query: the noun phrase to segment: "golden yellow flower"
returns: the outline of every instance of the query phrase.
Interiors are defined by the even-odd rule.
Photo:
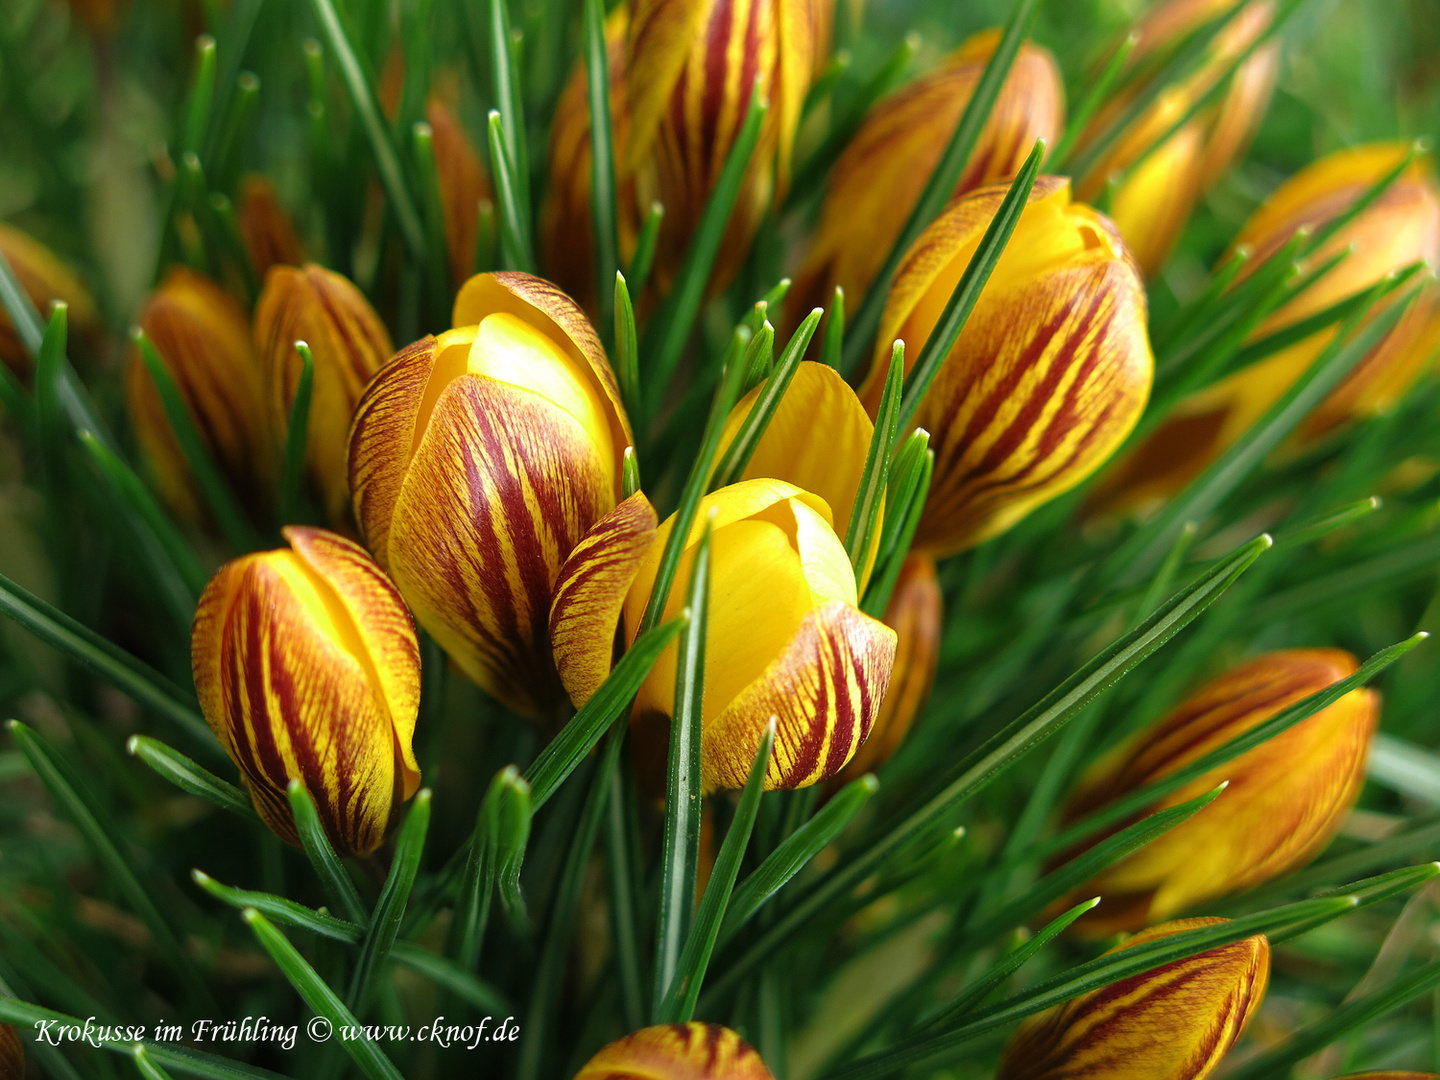
[[[249,174],[241,182],[237,212],[237,224],[242,240],[258,278],[263,281],[271,267],[276,265],[299,266],[305,262],[304,251],[292,220],[281,204],[271,182],[263,175]]]
[[[224,565],[201,596],[192,635],[193,674],[202,710],[213,731],[237,766],[261,817],[284,841],[298,843],[287,793],[288,783],[298,780],[310,794],[332,845],[343,854],[364,854],[379,847],[392,814],[419,787],[420,773],[411,747],[421,690],[417,639],[408,611],[389,579],[359,545],[321,529],[291,526],[284,531],[291,548],[247,555]]]
[[[184,267],[173,267],[147,302],[139,321],[183,397],[197,434],[247,505],[256,513],[269,513],[275,481],[276,453],[265,407],[262,370],[252,342],[250,323],[238,302],[211,280]],[[153,380],[136,347],[132,351],[126,372],[126,402],[133,430],[155,476],[161,494],[178,515],[192,521],[201,521],[205,513],[193,476],[169,422]]]
[[[81,280],[46,247],[22,230],[0,221],[0,251],[9,263],[19,283],[43,316],[47,316],[53,299],[69,304],[68,325],[70,334],[89,331],[98,320],[94,302]],[[21,342],[7,309],[0,304],[0,360],[19,375],[30,371],[31,359]]]
[[[1233,1046],[1263,998],[1268,984],[1271,951],[1265,936],[1255,936],[1173,962],[1080,996],[1024,1021],[1006,1046],[996,1080],[1200,1080],[1210,1075]],[[1175,921],[1140,932],[1111,953],[1181,932],[1225,922],[1214,918]]]
[[[1035,508],[1081,482],[1107,459],[1137,423],[1149,393],[1154,365],[1146,329],[1146,298],[1139,272],[1111,222],[1092,208],[1071,201],[1067,179],[1042,175],[959,338],[913,419],[930,433],[935,456],[934,477],[915,542],[916,550],[939,556],[963,550],[1005,531]],[[892,340],[904,339],[908,376],[1007,190],[999,184],[972,193],[958,200],[924,232],[902,262],[884,309],[873,367],[859,395],[873,416],[879,405]]]
[[[427,121],[432,131],[438,185],[442,208],[447,257],[453,284],[457,288],[474,272],[478,237],[480,202],[492,199],[491,188],[478,155],[467,133],[451,109],[438,97],[432,96],[427,105]]]
[[[320,491],[330,521],[342,523],[349,500],[346,448],[347,433],[362,391],[393,351],[387,329],[361,292],[344,277],[312,263],[301,268],[272,266],[255,310],[255,337],[265,371],[271,421],[282,442],[303,363],[294,343],[305,340],[313,352],[314,368],[306,463]]]
[[[1104,902],[1076,926],[1096,934],[1139,927],[1219,896],[1247,889],[1303,865],[1327,843],[1363,787],[1369,744],[1378,721],[1378,694],[1361,688],[1277,736],[1167,795],[1154,809],[1177,805],[1229,781],[1229,786],[1214,803],[1075,891],[1075,899],[1100,894]],[[1358,663],[1346,652],[1330,649],[1299,649],[1267,653],[1226,672],[1191,695],[1161,720],[1098,762],[1079,785],[1066,814],[1073,820],[1172,773],[1251,729],[1296,702],[1354,673]]]
[[[774,1080],[757,1052],[733,1031],[713,1024],[690,1022],[649,1027],[610,1043],[591,1058],[575,1076],[575,1080]]]
[[[461,289],[454,306],[455,329],[408,346],[370,386],[356,413],[348,454],[355,515],[366,543],[395,580],[419,621],[470,677],[512,708],[531,716],[549,715],[563,697],[551,656],[547,619],[560,567],[590,526],[614,508],[621,492],[623,452],[632,440],[609,364],[592,327],[572,301],[548,282],[522,273],[478,274]]]
[[[828,304],[837,284],[855,304],[863,297],[914,207],[1000,38],[996,29],[972,36],[932,71],[911,81],[874,108],[833,168],[815,235],[790,295],[790,310],[801,313]],[[1052,54],[1028,42],[1023,44],[952,195],[1013,178],[1039,137],[1053,143],[1064,127],[1064,85]]]

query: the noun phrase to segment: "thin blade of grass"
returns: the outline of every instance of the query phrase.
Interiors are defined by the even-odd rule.
[[[492,109],[488,116],[488,135],[492,170],[500,205],[502,260],[506,269],[534,273],[535,260],[522,200],[522,194],[501,111]]]
[[[651,205],[645,221],[638,236],[635,249],[626,272],[627,279],[633,286],[632,296],[639,297],[643,294],[648,281],[658,243],[658,236],[664,215],[664,206],[656,200]]]
[[[370,921],[354,884],[327,837],[310,794],[298,780],[292,780],[288,786],[288,799],[295,818],[296,830],[304,851],[321,882],[325,892],[332,905],[348,919],[362,925],[368,925]]]
[[[1121,42],[1096,78],[1087,82],[1084,96],[1070,114],[1061,138],[1050,152],[1046,163],[1051,173],[1063,173],[1066,160],[1078,140],[1102,104],[1107,101],[1133,50],[1140,40],[1139,31],[1131,31]]]
[[[862,610],[876,618],[881,618],[887,607],[922,516],[934,470],[934,451],[928,448],[928,432],[917,429],[924,441],[923,455],[920,460],[920,468],[907,504],[901,513],[897,533],[886,562],[879,564],[881,570],[873,576],[862,603]]]
[[[497,871],[499,805],[509,789],[522,782],[514,765],[502,769],[493,779],[479,810],[452,923],[451,951],[463,971],[474,971],[477,967],[488,922]]]
[[[640,421],[643,399],[640,388],[638,361],[638,338],[632,302],[625,276],[617,270],[614,277],[613,297],[615,374],[622,401],[627,414],[637,425]]]
[[[530,174],[529,157],[519,70],[519,66],[511,49],[514,39],[510,25],[508,7],[504,0],[489,0],[487,11],[489,30],[489,51],[492,97],[501,119],[509,163],[518,200],[517,206],[521,233],[528,241],[530,216],[529,208]]]
[[[171,1075],[158,1065],[153,1059],[143,1044],[137,1043],[133,1046],[132,1055],[136,1068],[143,1080],[172,1080]]]
[[[347,1002],[355,1012],[364,1013],[375,990],[375,986],[397,935],[418,869],[430,821],[431,791],[425,787],[414,796],[398,839],[391,867],[369,922],[358,960],[353,973]]]
[[[209,801],[255,824],[260,821],[247,794],[241,789],[216,776],[184,755],[158,740],[147,736],[135,735],[126,742],[127,751],[181,790]]]
[[[307,342],[298,341],[294,344],[302,364],[289,414],[285,440],[279,499],[280,521],[284,524],[297,522],[300,504],[300,488],[303,477],[308,438],[314,370],[313,352]]]
[[[822,342],[821,362],[838,371],[842,358],[845,327],[845,296],[843,287],[837,285],[834,290],[831,307]]]
[[[642,936],[641,887],[638,877],[642,860],[634,785],[625,780],[634,773],[627,749],[622,747],[618,767],[612,772],[606,813],[607,879],[610,903],[610,917],[621,995],[621,1008],[627,1030],[638,1030],[645,1025],[647,1014],[641,940]]]
[[[590,120],[591,162],[591,208],[597,290],[600,295],[600,326],[607,328],[612,324],[612,313],[608,305],[616,298],[606,293],[605,284],[615,279],[619,271],[618,210],[616,200],[616,184],[610,108],[610,83],[607,46],[604,33],[605,6],[602,0],[583,0],[584,50]]]
[[[863,591],[872,543],[882,510],[899,425],[905,364],[905,344],[897,339],[892,346],[892,355],[867,454],[860,484],[851,513],[844,542],[858,585]]]

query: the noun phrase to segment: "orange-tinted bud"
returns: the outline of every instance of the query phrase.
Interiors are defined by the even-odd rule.
[[[304,262],[304,251],[292,220],[280,203],[273,186],[267,178],[257,173],[245,176],[240,186],[237,222],[241,237],[257,277],[263,280],[271,267],[276,265],[299,266]]]
[[[276,455],[265,406],[262,369],[253,345],[249,320],[234,298],[208,278],[182,267],[173,267],[147,302],[139,320],[183,398],[197,434],[242,498],[255,512],[268,510],[275,481]],[[147,366],[136,347],[129,358],[126,377],[126,399],[131,423],[165,500],[180,516],[195,522],[205,516],[199,492]]]
[[[1170,963],[1078,997],[1024,1021],[1006,1046],[996,1080],[1200,1080],[1211,1075],[1241,1035],[1269,985],[1270,949],[1265,936],[1254,936]],[[1141,932],[1110,952],[1115,952],[1184,931],[1225,922],[1220,919],[1193,919],[1167,923]]]
[[[390,580],[359,545],[321,529],[291,526],[283,532],[291,547],[247,555],[224,565],[203,591],[192,632],[193,674],[202,712],[237,767],[261,817],[284,841],[299,844],[286,787],[298,780],[311,795],[330,842],[343,854],[364,854],[379,846],[393,812],[418,789],[420,773],[411,747],[421,691],[419,648],[410,615]]]
[[[1067,179],[1041,176],[982,294],[913,420],[930,432],[935,461],[932,485],[916,538],[916,549],[936,556],[960,551],[1005,531],[1036,507],[1078,484],[1104,462],[1137,423],[1150,389],[1153,364],[1146,328],[1146,297],[1138,270],[1110,221],[1086,205],[1071,202]],[[878,406],[892,340],[904,339],[908,376],[1005,194],[1007,188],[997,184],[962,197],[925,230],[899,267],[882,317],[875,362],[859,396],[873,415]]]
[[[363,389],[393,353],[387,329],[362,294],[348,279],[312,263],[300,268],[276,265],[269,273],[255,311],[255,337],[265,371],[271,421],[282,441],[303,364],[294,344],[307,341],[313,353],[314,369],[306,464],[320,491],[328,517],[336,523],[343,520],[349,501],[346,437]]]
[[[802,313],[828,304],[837,284],[855,304],[868,289],[925,186],[998,41],[1000,32],[991,30],[973,36],[932,71],[901,88],[873,109],[833,168],[815,236],[791,294],[790,309]],[[1023,44],[953,193],[957,195],[1013,177],[1039,137],[1053,142],[1064,127],[1064,85],[1052,54],[1028,42]]]
[[[575,1076],[575,1080],[774,1080],[757,1052],[731,1030],[711,1024],[690,1022],[682,1024],[659,1025],[643,1029],[609,1044],[588,1061]]]
[[[0,251],[9,263],[19,283],[43,316],[47,315],[52,301],[60,300],[69,304],[68,323],[71,334],[91,328],[97,321],[97,311],[88,291],[81,282],[50,250],[26,233],[0,221]],[[18,374],[26,373],[31,367],[31,360],[19,337],[4,305],[0,305],[0,360]]]
[[[1228,781],[1229,786],[1212,804],[1076,890],[1075,898],[1102,895],[1103,903],[1076,926],[1097,934],[1139,927],[1216,897],[1247,889],[1303,865],[1327,843],[1360,793],[1371,738],[1378,722],[1378,694],[1361,688],[1257,747],[1170,793],[1154,809],[1169,807],[1194,798]],[[1177,770],[1253,728],[1298,701],[1354,673],[1358,664],[1348,653],[1330,648],[1270,652],[1228,671],[1191,695],[1169,714],[1095,764],[1068,805],[1068,818],[1076,819]]]
[[[69,0],[68,5],[73,16],[93,34],[100,35],[108,34],[114,31],[128,5],[119,0]]]
[[[1151,105],[1130,123],[1077,182],[1079,197],[1093,200],[1116,174],[1125,176],[1113,194],[1111,209],[1116,224],[1147,276],[1157,272],[1172,250],[1200,195],[1245,152],[1270,102],[1278,68],[1278,43],[1263,45],[1238,66],[1216,104],[1203,109],[1162,144],[1156,145],[1202,97],[1210,92],[1236,59],[1267,30],[1274,13],[1268,0],[1253,0],[1236,14],[1212,42],[1198,70],[1183,81],[1163,89]],[[1128,61],[1132,70],[1152,66],[1204,24],[1235,8],[1234,0],[1167,0],[1150,9],[1137,28],[1139,41]],[[1091,140],[1108,131],[1146,86],[1142,77],[1103,108],[1086,134]],[[1084,154],[1083,140],[1077,153]]]
[[[26,1071],[25,1064],[25,1057],[21,1041],[16,1031],[8,1025],[0,1024],[0,1080],[23,1080]]]
[[[479,208],[482,200],[490,200],[492,193],[486,174],[470,138],[450,108],[437,97],[431,97],[427,105],[427,121],[432,131],[438,186],[442,205],[445,241],[452,282],[457,289],[474,272],[479,228]]]

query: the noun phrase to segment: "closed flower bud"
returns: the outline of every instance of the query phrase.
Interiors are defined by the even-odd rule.
[[[360,404],[350,438],[349,463],[355,515],[366,544],[393,577],[419,621],[469,676],[514,710],[530,716],[549,715],[564,696],[554,671],[548,632],[549,609],[561,565],[587,530],[614,507],[621,491],[623,451],[632,441],[614,378],[594,330],[572,301],[552,285],[528,274],[501,273],[476,275],[461,290],[454,306],[457,329],[409,345],[372,383]]]
[[[475,266],[479,227],[480,202],[491,199],[490,185],[471,140],[449,106],[437,97],[431,97],[427,105],[427,121],[431,129],[439,192],[442,206],[445,242],[452,281],[457,288],[472,274]]]
[[[1211,1075],[1238,1039],[1266,993],[1271,953],[1265,936],[1257,935],[1170,963],[1083,995],[1023,1021],[1005,1048],[996,1080],[1200,1080]],[[1137,933],[1111,953],[1168,936],[1226,921],[1212,918],[1175,921]]]
[[[294,526],[283,530],[291,548],[246,555],[221,567],[200,599],[192,634],[193,674],[202,711],[220,742],[235,763],[261,817],[284,841],[298,843],[286,787],[296,780],[310,793],[331,844],[343,854],[364,854],[379,846],[393,812],[418,789],[420,775],[412,747],[420,690],[420,662],[415,630],[398,592],[373,560],[355,543],[321,529]]]
[[[26,1071],[23,1047],[20,1039],[13,1027],[0,1023],[0,1080],[23,1080]]]
[[[872,110],[832,170],[815,237],[791,294],[791,310],[802,312],[827,304],[837,285],[856,303],[866,292],[922,192],[1000,37],[993,29],[973,36],[935,69],[904,86]],[[1027,42],[1023,44],[953,193],[957,195],[1013,177],[1039,137],[1053,142],[1064,126],[1064,93],[1060,72],[1050,52]]]
[[[295,347],[297,340],[308,343],[313,353],[314,371],[306,456],[308,468],[321,493],[330,521],[342,522],[349,499],[346,453],[348,430],[362,391],[393,352],[388,332],[361,292],[346,278],[312,263],[301,268],[274,266],[269,273],[255,312],[255,337],[265,371],[271,421],[282,442],[303,363]]]
[[[855,576],[824,500],[781,480],[753,479],[722,488],[703,499],[682,555],[677,582],[687,581],[707,519],[712,521],[710,548],[711,598],[705,652],[705,699],[702,717],[702,783],[707,790],[742,787],[770,717],[778,718],[775,750],[765,780],[766,789],[803,787],[828,778],[844,766],[869,733],[885,694],[895,653],[895,632],[858,610]],[[674,519],[655,529],[653,511],[639,494],[601,521],[566,563],[551,616],[558,665],[573,701],[586,701],[608,669],[619,594],[624,593],[623,618],[627,643],[633,643],[651,594],[661,554]],[[658,659],[637,696],[633,715],[641,741],[664,742],[657,735],[673,712],[678,646],[673,643]],[[683,611],[685,588],[671,589],[663,618],[674,618]]]
[[[1141,507],[1177,493],[1257,421],[1309,367],[1338,332],[1334,326],[1303,339],[1187,398],[1175,407],[1165,422],[1105,480],[1095,502],[1117,510]],[[1256,339],[1276,333],[1376,285],[1387,275],[1421,260],[1440,270],[1440,191],[1428,159],[1417,160],[1386,192],[1314,253],[1308,261],[1316,266],[1351,247],[1351,253],[1324,277],[1275,311],[1253,332]],[[1257,265],[1289,242],[1300,227],[1323,228],[1401,163],[1409,145],[1385,142],[1339,151],[1312,164],[1278,187],[1241,230],[1235,242],[1253,249],[1250,265]],[[1394,327],[1298,427],[1296,439],[1303,444],[1351,418],[1375,415],[1397,403],[1434,354],[1440,327],[1440,290],[1428,286]]]
[[[573,1080],[737,1080],[773,1080],[772,1075],[756,1051],[733,1031],[716,1025],[693,1022],[661,1025],[646,1028],[612,1042],[597,1053],[580,1069]]]
[[[1362,788],[1369,745],[1378,720],[1378,695],[1360,688],[1277,736],[1165,796],[1153,809],[1176,806],[1228,781],[1228,787],[1212,804],[1076,890],[1075,899],[1100,894],[1104,903],[1077,925],[1096,935],[1139,927],[1217,897],[1247,889],[1303,865],[1328,842]],[[1264,722],[1296,702],[1354,673],[1358,663],[1346,652],[1330,649],[1272,651],[1230,670],[1192,694],[1165,717],[1096,764],[1069,803],[1067,818],[1076,819],[1183,767]]]
[[[262,369],[253,345],[250,324],[242,308],[228,293],[206,277],[182,267],[174,267],[147,302],[139,321],[183,398],[197,434],[248,506],[259,513],[269,509],[275,481],[276,455],[265,406]],[[166,502],[182,517],[195,522],[203,518],[202,501],[150,373],[137,348],[133,349],[126,372],[126,400],[132,426]]]
[[[1086,205],[1072,202],[1067,179],[1041,176],[983,292],[913,420],[930,432],[935,461],[932,485],[915,541],[916,549],[937,556],[963,550],[1005,531],[1036,507],[1080,483],[1106,460],[1137,423],[1149,393],[1154,365],[1146,330],[1146,299],[1139,272],[1110,221]],[[874,366],[859,394],[873,416],[879,404],[892,340],[904,339],[908,376],[1007,190],[993,185],[959,199],[921,235],[898,269],[882,318]]]
[[[238,229],[257,277],[263,280],[271,267],[276,265],[299,266],[304,262],[304,251],[292,220],[281,204],[271,182],[264,175],[250,174],[241,182],[237,214]]]
[[[97,312],[93,301],[84,285],[50,250],[26,233],[0,221],[0,251],[9,263],[20,285],[43,316],[47,315],[52,301],[61,300],[68,304],[68,324],[71,334],[92,330],[97,320]],[[31,360],[21,341],[6,307],[0,304],[0,360],[20,375],[30,370]]]
[[[1268,0],[1245,3],[1213,40],[1199,68],[1181,82],[1160,90],[1153,103],[1116,136],[1107,150],[1076,183],[1079,197],[1093,200],[1115,176],[1124,176],[1113,194],[1111,209],[1116,225],[1147,276],[1157,272],[1175,245],[1200,195],[1245,152],[1268,107],[1278,69],[1278,43],[1263,45],[1240,63],[1213,105],[1207,106],[1159,145],[1195,104],[1212,91],[1234,63],[1268,28],[1274,13]],[[1138,26],[1138,42],[1128,61],[1131,70],[1154,66],[1206,23],[1237,9],[1234,0],[1167,0],[1152,8]],[[1090,140],[1108,132],[1145,87],[1145,78],[1135,81],[1105,107],[1088,130]],[[1083,139],[1077,153],[1086,152]]]

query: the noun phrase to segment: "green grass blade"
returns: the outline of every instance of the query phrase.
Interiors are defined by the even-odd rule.
[[[491,110],[488,116],[488,133],[492,170],[500,205],[502,259],[507,269],[534,273],[535,258],[523,207],[522,194],[506,132],[502,115],[499,110]]]
[[[40,313],[20,282],[4,253],[0,251],[0,301],[4,306],[25,350],[29,353],[32,359],[38,356],[44,335],[45,326]]]
[[[288,786],[288,799],[295,818],[297,833],[305,853],[321,882],[327,897],[339,912],[352,921],[367,926],[370,921],[354,885],[326,835],[310,794],[298,780],[292,780]]]
[[[681,954],[693,920],[701,822],[701,737],[710,588],[710,552],[711,524],[707,521],[695,552],[686,604],[690,618],[680,638],[672,721],[670,727],[669,754],[661,863],[661,877],[653,1000],[656,1004],[655,1023],[663,1015],[678,975]]]
[[[642,859],[634,785],[625,781],[634,771],[623,747],[620,763],[612,773],[606,811],[607,882],[609,890],[611,927],[621,995],[621,1008],[627,1030],[638,1030],[645,1025],[647,1012],[642,952],[641,886],[638,880]]]
[[[651,205],[645,221],[640,230],[635,249],[626,272],[627,278],[633,286],[632,296],[639,297],[644,293],[657,249],[659,232],[664,216],[664,206],[656,200]]]
[[[501,770],[493,779],[478,813],[454,915],[451,945],[448,949],[464,971],[474,971],[477,966],[488,922],[497,869],[496,860],[498,807],[508,788],[519,781],[518,769],[511,765]]]
[[[428,260],[426,266],[426,302],[423,308],[427,324],[437,330],[448,325],[451,303],[451,283],[444,231],[444,212],[433,140],[433,130],[428,122],[416,121],[411,128],[411,144],[414,169],[420,192],[427,243]]]
[[[1431,535],[1392,548],[1368,559],[1356,561],[1346,568],[1275,593],[1254,605],[1251,611],[1257,622],[1285,618],[1322,604],[1331,604],[1349,595],[1367,593],[1432,573],[1440,553],[1440,536]]]
[[[838,371],[842,359],[845,324],[845,296],[843,287],[837,285],[834,290],[831,308],[822,342],[821,362]]]
[[[284,448],[279,498],[280,519],[282,524],[297,522],[300,511],[301,499],[300,491],[303,478],[310,418],[314,368],[313,354],[307,342],[298,341],[294,344],[302,364],[289,414]]]
[[[634,446],[629,446],[625,448],[622,460],[622,496],[627,499],[642,489],[638,458]]]
[[[1287,528],[1276,535],[1277,550],[1287,550],[1316,541],[1339,529],[1348,527],[1357,523],[1381,508],[1383,501],[1377,496],[1371,496],[1346,505],[1337,510]]]
[[[916,433],[923,437],[924,445],[919,472],[907,505],[899,519],[898,531],[886,562],[878,563],[880,570],[874,576],[862,602],[862,610],[876,618],[883,617],[921,519],[933,474],[934,452],[928,448],[928,433],[918,428]]]
[[[351,1055],[360,1069],[369,1080],[403,1080],[401,1073],[365,1032],[354,1015],[279,930],[272,925],[258,910],[251,908],[241,913],[260,943],[269,954],[295,989],[316,1014],[328,1020],[337,1037],[343,1029],[348,1036],[339,1038],[340,1045]]]
[[[751,329],[755,335],[747,348],[743,363],[746,373],[740,389],[740,395],[746,394],[765,379],[773,360],[774,326],[764,318],[765,304],[763,300],[755,305],[755,311],[760,319],[760,325]]]
[[[849,331],[840,369],[843,374],[853,372],[868,349],[878,327],[892,279],[904,255],[949,200],[977,143],[1017,55],[1036,0],[1017,0],[1003,33],[920,196],[858,309]]]
[[[520,874],[530,835],[533,812],[528,784],[522,779],[517,779],[506,786],[498,808],[496,859],[498,871],[497,883],[504,908],[513,925],[528,927],[528,916],[520,882]]]
[[[1130,625],[1135,626],[1153,611],[1170,591],[1176,574],[1186,558],[1198,530],[1195,522],[1186,522],[1178,533],[1163,561],[1147,587]]]
[[[505,0],[489,0],[487,11],[489,27],[489,52],[492,98],[500,115],[509,165],[517,193],[520,230],[528,248],[530,215],[529,211],[530,175],[529,158],[519,70],[511,47],[513,39]]]
[[[58,301],[53,306],[36,360],[34,375],[36,409],[38,424],[42,487],[57,489],[64,478],[62,456],[64,434],[62,410],[59,399],[60,371],[64,362],[68,331],[68,305]]]
[[[615,374],[625,411],[635,425],[639,425],[643,400],[640,387],[638,361],[638,338],[632,302],[625,276],[617,270],[614,277],[613,297]]]
[[[938,322],[927,338],[911,371],[900,412],[900,425],[909,426],[934,380],[957,342],[964,325],[1001,257],[1027,204],[1043,158],[1045,145],[1043,139],[1037,139],[1035,146],[1017,174],[955,287]]]
[[[619,246],[615,168],[610,109],[610,82],[607,45],[604,32],[605,6],[602,0],[583,0],[584,44],[592,156],[591,183],[591,208],[597,290],[600,296],[600,327],[610,327],[613,314],[607,305],[614,299],[613,294],[607,295],[605,284],[615,279],[619,271]]]
[[[210,34],[201,34],[195,40],[195,70],[185,112],[185,122],[181,146],[182,152],[199,153],[208,126],[216,87],[216,41]]]
[[[866,567],[874,535],[880,519],[897,434],[899,426],[905,363],[905,344],[897,339],[892,345],[892,355],[867,454],[860,485],[850,517],[844,543],[858,583],[863,585]]]
[[[395,942],[389,956],[396,963],[428,979],[438,987],[453,993],[473,1007],[485,1013],[508,1013],[513,1008],[502,993],[490,984],[461,969],[447,960],[412,942],[400,940]]]
[[[136,1068],[143,1080],[172,1080],[171,1075],[157,1064],[143,1044],[137,1043],[132,1050],[132,1054]]]
[[[260,819],[252,807],[250,799],[243,790],[216,776],[173,748],[151,737],[138,735],[130,738],[126,744],[127,751],[138,758],[155,772],[182,790],[211,802],[251,822],[259,823]]]
[[[364,1013],[394,942],[414,883],[429,826],[431,806],[431,790],[425,787],[414,796],[398,839],[391,867],[374,909],[351,981],[348,1002],[355,1011]]]
[[[1102,104],[1109,100],[1113,89],[1139,39],[1139,31],[1132,31],[1118,46],[1096,79],[1088,80],[1084,95],[1069,117],[1062,136],[1049,155],[1046,163],[1051,173],[1062,173],[1068,156]]]

